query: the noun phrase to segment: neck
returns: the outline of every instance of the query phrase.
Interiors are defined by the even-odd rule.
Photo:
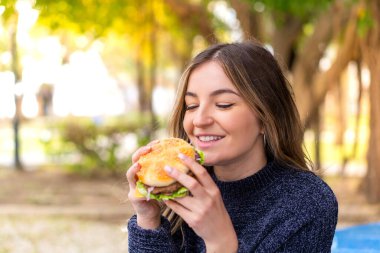
[[[214,172],[218,179],[222,181],[236,181],[250,176],[256,173],[262,169],[267,163],[267,159],[264,153],[262,154],[257,154],[254,158],[249,160],[237,159],[233,162],[226,164],[214,165]]]

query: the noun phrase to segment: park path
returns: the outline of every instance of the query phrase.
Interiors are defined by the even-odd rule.
[[[133,212],[126,198],[127,191],[125,177],[115,178],[86,178],[55,171],[14,172],[0,169],[0,253],[52,253],[110,253],[127,252],[127,235],[123,229],[126,222]]]
[[[125,176],[101,178],[87,178],[54,171],[39,171],[18,173],[0,169],[0,253],[48,253],[52,252],[59,253],[110,253],[127,252],[127,235],[124,230],[127,219],[132,215],[133,211],[127,199],[128,188]],[[328,177],[327,181],[337,195],[339,206],[339,214],[338,229],[358,224],[380,221],[380,204],[368,204],[363,195],[357,191],[360,182],[358,178],[348,178]]]

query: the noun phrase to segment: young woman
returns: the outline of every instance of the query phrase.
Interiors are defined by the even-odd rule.
[[[177,98],[170,124],[171,136],[183,138],[205,153],[205,168],[184,156],[180,156],[196,177],[194,178],[179,172],[174,168],[166,167],[166,172],[190,190],[192,195],[162,203],[134,198],[135,176],[140,167],[136,162],[142,154],[149,152],[149,145],[136,151],[133,157],[134,163],[127,173],[130,189],[129,198],[136,213],[129,221],[128,226],[130,252],[310,252],[329,252],[337,222],[338,205],[333,192],[319,177],[314,174],[302,147],[303,139],[303,131],[290,88],[274,57],[260,43],[250,42],[214,45],[197,55],[190,64],[182,76]]]

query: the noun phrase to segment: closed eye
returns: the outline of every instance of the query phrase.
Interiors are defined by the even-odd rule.
[[[224,109],[226,109],[231,107],[235,104],[232,103],[228,103],[230,104],[219,104],[215,105],[219,108]]]
[[[192,110],[198,107],[198,105],[196,104],[189,104],[191,105],[186,105],[185,109],[187,110],[185,111]]]

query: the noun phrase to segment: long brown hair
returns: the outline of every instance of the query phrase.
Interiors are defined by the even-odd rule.
[[[220,44],[213,45],[197,55],[190,63],[182,75],[177,92],[176,102],[169,123],[170,135],[188,140],[186,133],[183,127],[183,121],[185,113],[185,102],[184,98],[188,85],[188,81],[192,71],[205,62],[214,61],[218,63],[223,69],[225,73],[235,86],[245,101],[257,114],[263,126],[266,141],[265,150],[267,158],[287,167],[291,167],[302,170],[312,170],[313,168],[309,159],[303,148],[303,129],[293,96],[291,87],[281,70],[276,60],[270,51],[257,41],[248,41],[243,43]],[[178,219],[173,225],[174,230],[178,229]],[[168,209],[165,214],[169,214]]]

